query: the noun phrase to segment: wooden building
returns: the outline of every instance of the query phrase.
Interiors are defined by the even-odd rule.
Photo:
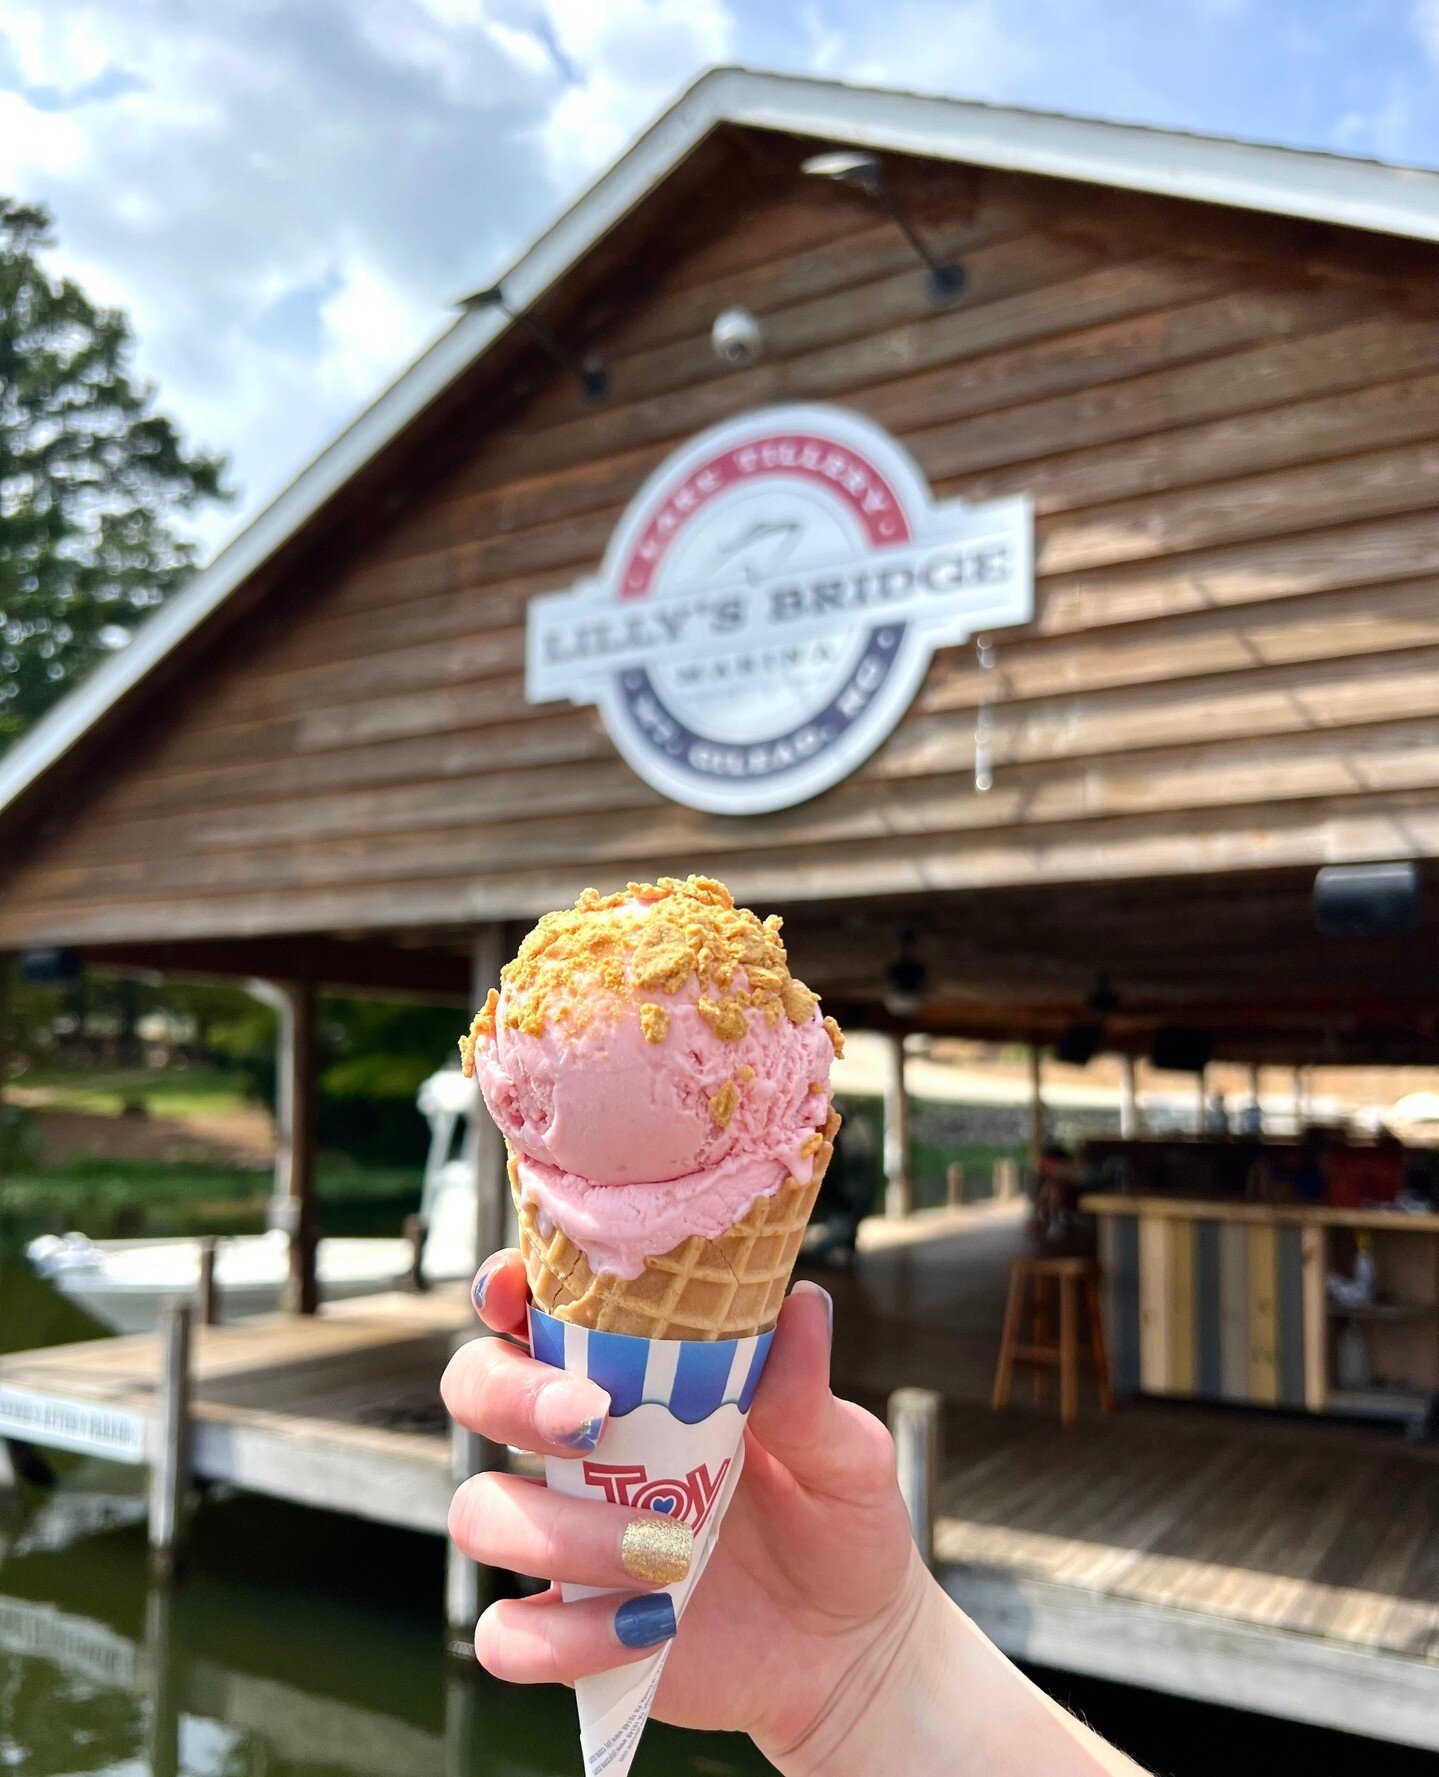
[[[464,304],[449,331],[124,650],[0,762],[0,948],[68,946],[96,962],[276,979],[294,986],[292,1197],[308,1200],[308,1018],[317,984],[471,997],[525,921],[586,885],[695,869],[722,875],[743,899],[784,910],[797,966],[847,1022],[1046,1041],[1102,1003],[1105,1047],[1143,1053],[1161,1025],[1202,1027],[1219,1055],[1272,1060],[1439,1060],[1439,956],[1431,932],[1347,941],[1318,935],[1308,906],[1316,866],[1343,860],[1414,859],[1427,889],[1439,871],[1439,175],[1319,155],[724,69],[700,80],[507,274],[500,289]],[[942,648],[891,736],[844,781],[798,806],[748,817],[705,813],[667,799],[622,759],[594,708],[527,703],[523,670],[528,603],[594,571],[628,501],[677,444],[728,417],[781,402],[825,403],[865,416],[901,441],[940,499],[1027,495],[1035,513],[1034,618],[976,645]],[[963,266],[963,295],[938,305],[909,241],[868,192],[802,170],[818,148],[877,155],[891,202],[936,253]],[[736,304],[760,324],[761,355],[735,367],[712,349],[714,317]],[[889,974],[906,947],[925,972],[912,1009],[895,1014]],[[601,359],[606,392],[589,399],[573,368]]]

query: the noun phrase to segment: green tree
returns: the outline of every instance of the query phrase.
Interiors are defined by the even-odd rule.
[[[173,422],[154,409],[154,391],[129,376],[130,330],[123,313],[96,307],[73,281],[48,274],[40,255],[53,241],[48,213],[0,197],[0,752],[79,680],[104,653],[124,644],[130,630],[177,589],[194,567],[194,546],[172,524],[177,513],[225,496],[222,459],[187,451]]]

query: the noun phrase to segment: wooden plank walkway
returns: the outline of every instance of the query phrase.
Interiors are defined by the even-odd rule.
[[[967,1409],[951,1415],[935,1539],[937,1565],[951,1594],[1014,1656],[1439,1750],[1439,1454],[1362,1430],[1269,1423],[1230,1414],[1140,1406],[1061,1434],[1051,1417]]]

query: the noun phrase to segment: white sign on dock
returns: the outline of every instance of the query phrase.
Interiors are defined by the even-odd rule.
[[[56,1396],[8,1385],[0,1385],[0,1436],[129,1464],[143,1464],[146,1453],[146,1428],[144,1415],[100,1403]]]

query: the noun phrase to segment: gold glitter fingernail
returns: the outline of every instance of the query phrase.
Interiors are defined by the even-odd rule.
[[[621,1564],[629,1575],[642,1582],[662,1586],[676,1583],[688,1574],[692,1559],[693,1533],[687,1524],[662,1515],[633,1519],[623,1533],[620,1552]]]

